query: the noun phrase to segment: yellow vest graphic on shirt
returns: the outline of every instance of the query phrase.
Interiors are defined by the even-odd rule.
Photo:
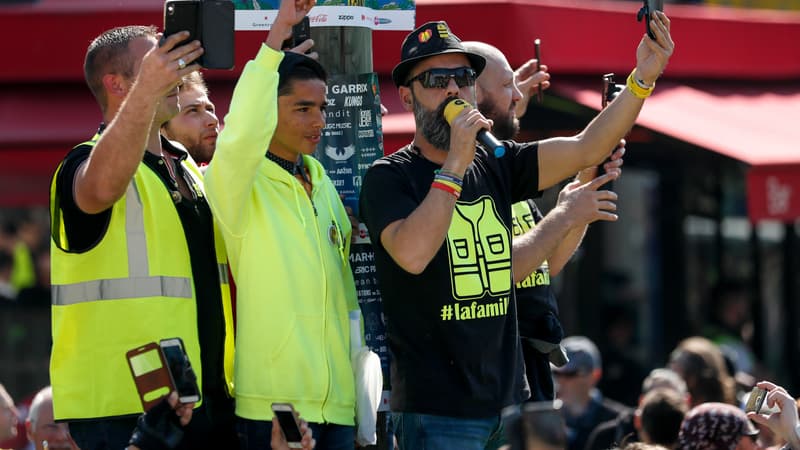
[[[527,201],[521,201],[512,205],[512,214],[513,236],[518,237],[536,226],[535,219],[532,209]],[[518,289],[537,286],[550,285],[550,280],[549,263],[545,259],[540,266],[527,277],[515,285]]]
[[[507,294],[511,291],[512,274],[511,269],[511,242],[509,230],[505,227],[495,207],[493,199],[488,196],[483,196],[472,202],[457,202],[447,237],[448,250],[451,267],[453,297],[457,300],[467,300],[480,298],[488,293],[495,296]]]

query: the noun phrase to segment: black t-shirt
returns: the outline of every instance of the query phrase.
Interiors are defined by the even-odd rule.
[[[474,160],[465,173],[463,187],[446,240],[423,272],[417,276],[405,271],[395,263],[380,242],[381,231],[391,223],[409,216],[427,195],[438,166],[408,147],[378,160],[365,174],[360,203],[361,214],[372,238],[378,275],[387,323],[387,335],[391,354],[392,410],[462,417],[488,417],[497,415],[504,406],[521,403],[528,397],[520,348],[511,270],[511,203],[538,195],[538,145],[507,142],[507,156],[497,159],[478,147]]]
[[[220,392],[224,387],[223,359],[225,330],[218,270],[215,252],[212,214],[204,196],[193,195],[194,198],[184,198],[175,205],[183,228],[183,234],[174,238],[187,240],[197,300],[197,320],[203,377],[203,392]],[[99,243],[105,235],[111,216],[111,208],[97,214],[87,214],[80,210],[75,203],[73,192],[73,180],[80,165],[89,157],[92,147],[87,145],[81,145],[72,150],[65,158],[57,180],[57,193],[68,241],[72,252],[85,252]],[[146,151],[143,160],[146,166],[160,177],[167,189],[173,192],[177,189],[162,158]],[[167,140],[162,138],[162,144],[167,151],[183,160],[188,155],[184,150],[174,146]],[[176,176],[188,176],[176,161]],[[189,190],[194,191],[194,182],[188,182]]]
[[[564,332],[559,320],[557,302],[550,283],[550,270],[546,260],[524,280],[516,284],[516,295],[518,308],[519,328],[520,336],[544,340],[548,342],[557,343],[563,339]],[[543,218],[541,211],[531,198],[514,205],[512,210],[513,220],[513,236],[519,236],[539,224]]]

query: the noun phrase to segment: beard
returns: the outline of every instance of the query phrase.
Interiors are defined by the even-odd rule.
[[[449,151],[450,141],[450,126],[444,117],[444,110],[446,106],[453,98],[446,99],[434,110],[426,110],[418,101],[412,90],[412,96],[414,101],[413,110],[415,120],[418,126],[421,126],[421,132],[424,138],[432,145],[438,149]]]
[[[504,111],[493,101],[488,99],[478,104],[479,110],[484,114],[486,118],[493,120],[492,132],[497,139],[502,140],[510,140],[516,135],[520,128],[519,121],[513,114],[514,105],[512,104],[510,108]]]

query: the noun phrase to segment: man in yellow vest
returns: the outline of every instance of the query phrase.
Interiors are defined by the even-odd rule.
[[[72,435],[82,450],[125,447],[143,409],[126,360],[126,352],[150,342],[180,336],[196,373],[203,396],[181,442],[183,448],[233,448],[237,446],[233,420],[232,381],[233,336],[225,251],[204,196],[202,177],[182,146],[160,138],[159,127],[178,112],[178,85],[182,77],[200,67],[192,62],[204,52],[197,41],[181,44],[189,33],[177,33],[160,43],[154,27],[128,26],[105,31],[89,45],[84,64],[86,81],[101,107],[104,123],[92,139],[75,147],[57,168],[51,187],[52,322],[53,344],[50,369],[55,420],[69,422]]]

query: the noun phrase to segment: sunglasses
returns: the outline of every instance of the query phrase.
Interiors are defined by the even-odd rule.
[[[580,371],[575,370],[573,371],[553,371],[552,373],[554,377],[563,378],[574,378],[579,376],[584,375],[584,373]]]
[[[440,89],[445,88],[449,85],[450,79],[454,79],[458,87],[461,88],[475,85],[476,75],[474,70],[468,67],[461,67],[450,69],[431,69],[420,74],[407,81],[406,86],[410,86],[417,79],[421,84],[425,89],[438,88]]]

